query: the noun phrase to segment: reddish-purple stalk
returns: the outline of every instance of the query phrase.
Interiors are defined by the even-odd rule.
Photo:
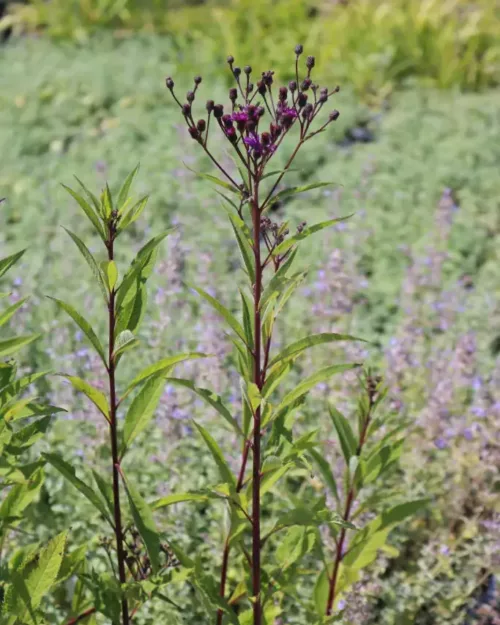
[[[116,364],[114,355],[115,345],[116,312],[115,308],[116,294],[115,289],[111,288],[108,302],[109,324],[108,374],[110,398],[110,415],[109,422],[112,457],[114,524],[114,529],[116,542],[118,573],[120,584],[126,584],[124,538],[122,524],[120,498],[120,460],[118,446],[117,415],[117,403],[115,373]],[[114,260],[114,241],[116,234],[114,217],[109,222],[109,232],[106,244],[109,262]],[[129,625],[130,621],[128,603],[127,599],[123,597],[121,603],[123,625]]]
[[[340,565],[344,556],[344,546],[347,534],[347,527],[342,527],[336,544],[335,557],[333,569],[329,582],[329,593],[325,612],[326,616],[330,616],[333,612],[333,608],[336,597],[336,590]],[[370,386],[371,379],[368,377],[368,387],[369,405],[365,420],[359,437],[356,455],[360,455],[365,444],[368,427],[370,423],[374,404],[374,390]],[[343,520],[349,523],[356,492],[354,481],[354,476],[352,476],[352,481],[346,499]]]

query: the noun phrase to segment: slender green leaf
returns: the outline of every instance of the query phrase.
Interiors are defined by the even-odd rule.
[[[160,538],[154,521],[152,512],[149,506],[137,490],[122,473],[123,478],[134,522],[147,550],[152,566],[153,572],[157,573],[160,567]]]
[[[130,382],[127,388],[127,392],[129,392],[143,381],[156,374],[167,370],[180,363],[188,360],[208,357],[208,355],[200,352],[187,352],[167,357],[145,368]]]
[[[76,472],[74,468],[59,455],[54,453],[43,453],[43,458],[50,464],[67,480],[86,497],[107,521],[113,526],[113,524],[107,510],[106,506],[96,492],[85,482],[76,476]]]
[[[4,326],[15,313],[30,297],[24,297],[9,307],[0,314],[0,326]]]
[[[112,357],[116,360],[118,356],[122,354],[126,351],[132,348],[138,346],[139,342],[134,335],[130,330],[124,330],[116,337],[115,346],[115,350]]]
[[[114,288],[117,282],[118,278],[118,270],[115,262],[113,260],[109,261],[105,261],[101,262],[101,267],[103,276],[108,289],[111,292]]]
[[[27,506],[33,502],[38,495],[44,480],[44,473],[42,468],[38,468],[30,478],[28,482],[21,484],[12,487],[4,498],[0,508],[0,519],[10,519],[20,517]]]
[[[84,243],[80,240],[78,236],[69,230],[65,228],[66,231],[73,240],[84,258],[89,266],[103,294],[105,301],[107,301],[108,294],[105,282],[101,271],[96,261]]]
[[[9,338],[8,339],[0,340],[0,357],[3,358],[14,353],[38,339],[42,335],[37,334],[35,335],[27,335]]]
[[[220,448],[208,431],[195,421],[193,422],[203,438],[217,465],[223,481],[229,484],[234,488],[235,486],[235,478],[224,457]]]
[[[229,216],[242,258],[247,272],[252,284],[255,284],[255,259],[250,241],[246,232],[245,231],[245,223],[237,215],[231,214]]]
[[[144,385],[131,403],[125,419],[123,439],[122,456],[135,438],[147,427],[153,417],[160,399],[164,391],[165,384],[165,380],[163,376],[159,375],[150,378]]]
[[[0,259],[0,277],[2,277],[18,260],[22,257],[26,250],[24,249],[14,254],[4,258]]]
[[[185,493],[178,493],[166,496],[161,498],[152,504],[152,509],[155,510],[179,503],[192,501],[197,502],[204,502],[210,499],[209,495],[199,492],[189,492]]]
[[[304,380],[294,389],[285,396],[277,409],[278,412],[289,406],[302,396],[306,394],[319,383],[328,379],[333,375],[347,371],[360,366],[359,364],[354,363],[352,364],[342,364],[325,367]]]
[[[216,299],[203,290],[192,285],[187,285],[194,290],[211,304],[214,309],[222,316],[233,330],[242,340],[246,345],[246,338],[245,333],[241,325],[227,308],[224,306]]]
[[[103,393],[80,378],[79,377],[63,374],[58,374],[70,381],[75,390],[82,392],[89,398],[105,417],[108,422],[109,420],[109,409],[107,399]]]
[[[316,450],[313,449],[308,452],[312,455],[321,473],[326,484],[335,498],[338,505],[340,505],[340,500],[337,487],[335,478],[332,470],[327,460]]]
[[[86,200],[82,196],[78,194],[72,189],[64,184],[61,186],[75,199],[82,209],[96,230],[103,241],[107,240],[104,228],[99,216]]]
[[[303,338],[289,345],[272,360],[268,365],[271,366],[284,359],[298,355],[310,347],[320,344],[342,341],[361,341],[363,340],[350,335],[348,335],[333,333],[320,333],[322,334],[311,335]]]
[[[84,333],[87,337],[104,363],[105,367],[107,367],[107,362],[104,349],[99,339],[88,321],[70,305],[58,299],[48,296],[52,300],[71,317]]]
[[[351,457],[356,455],[357,442],[353,431],[348,421],[334,406],[330,406],[329,410],[331,418],[339,439],[343,454],[347,464],[349,464]]]
[[[149,200],[149,196],[144,196],[132,206],[125,212],[120,220],[119,225],[119,231],[123,230],[129,226],[137,220],[140,216],[144,210]]]
[[[306,227],[299,233],[288,238],[279,245],[273,250],[273,255],[281,255],[290,249],[293,245],[315,233],[336,223],[349,219],[353,215],[347,215],[349,216],[330,220],[316,224],[312,226]]]
[[[232,184],[209,174],[197,172],[189,167],[184,163],[187,168],[198,176],[209,181],[234,193],[240,195],[240,190]]]
[[[134,169],[129,173],[122,186],[119,193],[118,200],[118,212],[121,213],[123,209],[123,206],[127,200],[129,195],[130,188],[135,177],[139,169],[140,165],[139,162]]]

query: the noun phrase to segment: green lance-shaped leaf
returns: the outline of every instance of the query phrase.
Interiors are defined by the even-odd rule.
[[[0,315],[0,327],[6,324],[11,318],[15,313],[30,297],[25,297],[20,300],[7,308]]]
[[[85,394],[99,410],[109,423],[109,409],[107,400],[104,394],[99,390],[89,384],[79,377],[63,374],[57,374],[69,380],[72,385],[76,390]]]
[[[309,451],[317,465],[326,484],[335,498],[338,505],[340,505],[340,500],[336,483],[336,481],[331,468],[327,460],[316,450],[313,449]]]
[[[73,240],[84,258],[89,266],[103,294],[105,301],[107,301],[108,294],[105,282],[101,271],[95,259],[81,239],[77,235],[73,233],[69,230],[65,228],[66,231]]]
[[[266,174],[262,177],[262,181],[263,180],[270,177],[281,174],[286,174],[290,172],[299,171],[297,168],[291,168],[291,167],[286,169],[280,170],[274,170]]]
[[[219,186],[236,194],[240,195],[240,190],[232,184],[216,177],[210,174],[198,172],[192,169],[184,163],[185,166],[192,172],[201,178],[205,179]]]
[[[132,515],[137,529],[146,547],[154,573],[158,572],[160,565],[160,538],[155,524],[150,506],[146,502],[140,494],[124,475],[123,472],[121,472],[127,494]]]
[[[97,353],[101,358],[105,366],[107,367],[107,362],[104,349],[100,341],[89,322],[77,311],[70,305],[58,299],[48,296],[51,299],[63,310],[71,317],[84,333],[94,347]]]
[[[51,416],[46,416],[39,420],[33,422],[17,431],[13,434],[8,447],[9,453],[18,454],[27,449],[43,436],[47,429],[51,421]]]
[[[297,356],[305,350],[316,345],[341,341],[361,341],[361,339],[348,335],[333,333],[322,333],[305,337],[289,345],[274,358],[273,358],[269,364],[270,367],[282,360],[293,356]]]
[[[288,251],[292,246],[315,233],[336,223],[349,219],[353,215],[347,215],[349,216],[330,220],[323,222],[304,228],[301,233],[299,233],[288,238],[279,245],[273,250],[273,256],[281,255]]]
[[[138,163],[134,169],[128,174],[119,192],[118,199],[117,209],[120,214],[123,210],[123,206],[127,201],[129,196],[129,192],[133,181],[140,167],[140,163]]]
[[[150,274],[153,268],[154,262],[154,252],[158,246],[173,230],[172,228],[159,234],[146,243],[139,251],[117,289],[116,307],[119,309],[130,289],[136,286],[137,280],[139,276],[145,280]]]
[[[125,229],[137,220],[143,212],[146,206],[150,196],[144,196],[127,210],[123,215],[119,222],[119,232]]]
[[[207,494],[202,492],[188,492],[186,493],[178,493],[169,495],[161,498],[153,503],[151,507],[155,510],[170,506],[178,503],[187,502],[204,502],[208,501],[211,497]]]
[[[107,287],[110,292],[113,290],[118,280],[118,270],[115,262],[112,260],[110,261],[104,261],[100,263],[101,268],[103,277]]]
[[[163,376],[159,375],[151,378],[146,382],[132,402],[127,413],[124,426],[123,443],[121,454],[123,456],[127,449],[135,438],[148,426],[153,416],[165,387],[165,380]]]
[[[350,458],[356,455],[357,442],[353,431],[348,421],[334,406],[330,406],[329,411],[331,419],[337,433],[343,454],[347,464],[349,464]]]
[[[10,384],[4,387],[0,393],[0,407],[4,407],[20,394],[23,390],[31,385],[37,380],[47,375],[51,371],[45,371],[27,375],[15,380]]]
[[[204,388],[196,387],[192,381],[178,378],[173,378],[169,377],[165,379],[166,382],[182,386],[191,390],[215,409],[234,430],[239,435],[243,436],[243,433],[238,423],[224,404],[221,399],[221,397],[214,392]]]
[[[63,560],[67,537],[67,530],[53,538],[40,553],[35,566],[27,566],[25,574],[21,573],[30,598],[31,607],[35,610],[39,607],[42,599],[56,582],[61,565]],[[26,607],[18,613],[19,622],[24,623],[29,611]]]
[[[276,408],[276,413],[293,404],[294,402],[307,393],[318,384],[328,379],[335,374],[340,373],[359,367],[360,365],[356,363],[351,364],[342,364],[325,367],[304,380],[284,397],[280,405]]]
[[[223,481],[224,482],[230,485],[234,488],[235,486],[235,478],[229,466],[226,461],[220,448],[212,436],[208,432],[208,431],[195,421],[192,421],[200,433],[213,457],[217,465]]]
[[[111,192],[107,183],[106,183],[105,187],[102,192],[101,197],[101,204],[103,212],[104,217],[108,219],[111,215],[113,210],[113,204]]]
[[[103,241],[107,240],[104,228],[99,216],[96,212],[84,198],[69,187],[63,184],[62,183],[62,187],[75,199],[82,209],[96,230]]]
[[[0,340],[0,359],[10,355],[18,351],[22,348],[28,345],[41,337],[40,333],[35,335],[26,335]]]
[[[282,361],[269,369],[265,384],[262,390],[262,395],[265,399],[269,397],[284,378],[290,373],[293,368],[294,359],[291,358],[283,362]]]
[[[73,176],[87,197],[94,207],[95,211],[100,215],[102,214],[101,205],[98,199],[93,192],[89,190],[87,186],[75,175]]]
[[[18,260],[22,257],[26,250],[24,249],[14,254],[4,258],[0,259],[0,277],[2,277]]]
[[[148,366],[139,373],[129,384],[126,390],[126,396],[140,383],[157,374],[163,374],[167,375],[171,368],[180,363],[189,360],[209,357],[209,355],[199,352],[187,352],[167,357],[153,364]]]
[[[59,455],[54,453],[44,453],[43,458],[52,466],[67,480],[86,497],[107,521],[113,526],[113,524],[107,510],[106,506],[96,492],[85,482],[76,476],[75,469]]]
[[[249,235],[244,221],[236,215],[232,214],[228,214],[230,219],[245,267],[252,284],[255,284],[255,259],[251,244],[249,240]]]
[[[286,197],[304,192],[318,188],[320,188],[334,184],[333,182],[320,182],[316,183],[312,183],[305,185],[287,188],[273,196],[269,200],[264,208],[265,210],[274,204],[281,201]]]
[[[228,309],[216,299],[203,290],[190,284],[188,286],[194,290],[212,305],[212,306],[225,320],[233,330],[241,339],[245,345],[247,344],[245,332],[241,325]]]
[[[114,514],[114,500],[113,489],[110,481],[103,478],[96,470],[92,469],[92,474],[99,491],[100,492],[110,514],[110,519]]]
[[[0,508],[0,519],[14,519],[20,517],[27,506],[37,497],[43,483],[44,477],[43,469],[40,468],[31,476],[28,482],[12,487],[4,499]]]
[[[116,337],[115,346],[115,350],[113,354],[113,357],[116,361],[120,355],[129,350],[139,345],[139,341],[130,330],[124,330]]]

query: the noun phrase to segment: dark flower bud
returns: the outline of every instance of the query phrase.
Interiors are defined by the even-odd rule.
[[[248,65],[244,67],[244,70],[245,74],[250,75],[252,71],[252,70],[251,66]]]
[[[198,140],[199,138],[199,131],[194,127],[189,127],[188,129],[189,133],[193,139]]]
[[[267,146],[271,143],[271,136],[269,132],[263,132],[261,136],[262,145]]]
[[[194,83],[197,85],[199,85],[202,81],[202,77],[200,76],[196,76],[194,79]]]
[[[230,54],[227,58],[227,61],[229,65],[232,65],[234,62],[234,57],[231,55]]]
[[[337,85],[334,90],[334,91],[332,92],[337,93],[340,91],[340,87]]]
[[[272,70],[268,70],[268,71],[262,73],[262,81],[263,81],[265,85],[270,86],[272,85],[274,72]]]
[[[280,135],[282,131],[281,127],[271,122],[270,127],[270,133],[273,140],[274,140]]]
[[[191,112],[191,105],[187,103],[186,103],[182,105],[182,111],[185,116],[188,116]]]
[[[232,142],[234,142],[237,140],[237,136],[236,131],[234,128],[235,127],[231,127],[226,129],[226,135],[228,139]]]
[[[262,80],[257,83],[257,87],[258,91],[261,95],[265,95],[267,90],[264,81]]]
[[[305,221],[303,222],[302,222],[297,226],[297,230],[299,234],[303,231],[307,224]]]
[[[248,85],[247,90],[248,93],[251,93],[252,92],[254,88],[254,84],[250,82]]]
[[[279,92],[279,98],[281,101],[285,101],[287,98],[288,93],[288,89],[287,88],[283,86],[284,87],[280,87]]]
[[[218,119],[222,118],[223,114],[223,105],[219,104],[218,104],[216,105],[215,105],[213,110],[215,118]]]
[[[239,67],[234,67],[233,71],[234,75],[238,78],[241,74],[241,68]]]
[[[207,100],[206,105],[206,109],[208,112],[212,112],[214,109],[214,101],[212,100]]]
[[[303,109],[302,113],[302,117],[305,119],[309,119],[311,116],[313,112],[313,107],[311,103],[307,103]]]
[[[329,118],[329,120],[332,121],[336,121],[338,118],[340,114],[338,110],[334,110],[330,113]]]
[[[256,108],[256,113],[259,118],[263,116],[265,113],[265,108],[261,106],[260,106]]]
[[[198,131],[203,132],[206,128],[206,122],[204,119],[200,119],[197,123],[197,127]]]
[[[297,88],[297,82],[293,80],[291,81],[290,81],[288,86],[291,92],[293,93]]]
[[[313,84],[311,87],[311,89],[315,94],[319,87],[319,85],[318,84]]]
[[[229,98],[232,102],[236,101],[238,93],[236,88],[230,88],[229,91]]]
[[[188,91],[186,97],[187,101],[190,103],[194,101],[195,97],[195,95],[193,91]]]
[[[313,56],[308,56],[306,62],[306,66],[308,69],[312,69],[315,65],[315,57]]]
[[[302,54],[303,50],[303,45],[301,44],[297,44],[295,47],[295,54],[298,56]]]
[[[231,120],[231,115],[225,114],[227,115],[223,115],[222,120],[222,122],[226,128],[231,128],[233,125],[232,118]]]
[[[253,118],[256,116],[257,112],[257,108],[255,105],[251,104],[246,107],[246,109],[247,113],[249,118]]]
[[[256,129],[257,125],[255,121],[251,120],[248,120],[245,125],[246,130],[250,133],[254,133]]]
[[[305,78],[301,84],[301,88],[303,91],[307,91],[311,85],[312,84],[312,80],[309,78]]]
[[[320,91],[319,102],[323,103],[327,101],[328,99],[328,89],[326,88],[322,88]]]
[[[297,101],[299,106],[300,107],[304,107],[307,102],[308,97],[307,94],[303,93],[299,93]]]
[[[167,77],[166,80],[166,85],[168,89],[172,90],[175,84],[172,78],[171,77]]]

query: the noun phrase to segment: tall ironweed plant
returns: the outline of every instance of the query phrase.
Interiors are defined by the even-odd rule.
[[[45,432],[55,408],[14,397],[40,373],[14,383],[11,368],[2,376],[0,445],[2,486],[9,491],[0,510],[1,536],[22,526],[23,510],[36,499],[46,463],[63,475],[93,506],[107,530],[97,539],[105,557],[98,567],[86,559],[88,545],[73,545],[69,528],[46,544],[15,548],[0,568],[0,622],[13,625],[49,622],[43,612],[56,585],[73,583],[72,608],[65,625],[82,622],[127,625],[147,616],[147,602],[165,602],[182,616],[185,608],[172,598],[171,584],[187,583],[206,613],[204,622],[219,625],[278,625],[300,609],[310,625],[321,625],[345,618],[346,594],[383,547],[392,528],[423,506],[424,501],[390,502],[379,489],[387,472],[397,466],[406,425],[382,407],[385,393],[381,378],[357,363],[334,363],[297,379],[297,360],[313,346],[360,339],[337,333],[322,333],[301,337],[278,350],[275,337],[278,318],[308,272],[295,266],[302,241],[345,218],[337,218],[310,225],[302,221],[293,232],[289,223],[275,223],[271,209],[285,197],[325,186],[325,181],[294,187],[282,186],[302,147],[337,120],[339,111],[323,112],[339,89],[318,86],[313,79],[315,57],[308,56],[302,69],[302,45],[295,46],[295,79],[276,90],[274,71],[264,71],[254,83],[252,67],[239,68],[231,55],[227,62],[234,81],[227,106],[207,100],[202,117],[195,113],[202,77],[197,77],[184,102],[176,93],[172,77],[165,81],[194,141],[219,172],[198,174],[217,186],[240,252],[245,279],[237,288],[241,305],[238,314],[195,284],[189,287],[214,308],[228,327],[241,389],[241,411],[236,414],[217,393],[171,374],[177,363],[206,356],[195,351],[168,357],[145,368],[122,388],[117,384],[117,369],[126,367],[128,352],[139,347],[138,332],[147,304],[146,282],[152,273],[158,249],[171,230],[160,233],[143,246],[122,277],[115,258],[120,235],[138,219],[147,204],[146,196],[134,204],[128,196],[137,168],[128,177],[115,197],[107,185],[98,198],[79,181],[79,192],[67,187],[101,239],[102,258],[96,258],[77,234],[67,231],[90,269],[94,286],[100,291],[107,336],[103,342],[79,308],[54,298],[55,303],[74,320],[101,360],[106,392],[77,376],[61,374],[98,409],[109,430],[109,472],[80,476],[69,460],[49,451],[29,465],[18,465],[18,456]],[[151,499],[134,485],[133,466],[126,465],[127,453],[139,434],[148,428],[167,383],[188,388],[217,412],[241,454],[235,471],[211,431],[196,421],[194,425],[221,478],[211,487]],[[175,537],[158,531],[155,518],[169,506],[189,501],[223,503],[229,519],[217,557],[209,564],[197,553],[185,553]],[[332,403],[326,408],[342,452],[331,458],[315,430],[298,429],[296,421],[312,388],[334,376],[353,369],[359,371],[360,391],[353,419],[342,415]],[[236,167],[230,169],[212,150],[223,142],[229,147]],[[320,486],[295,495],[290,482],[307,483],[315,473]],[[276,152],[288,150],[284,168],[271,169]],[[13,429],[13,420],[31,417],[25,429]],[[278,509],[270,504],[276,499],[282,501]]]

